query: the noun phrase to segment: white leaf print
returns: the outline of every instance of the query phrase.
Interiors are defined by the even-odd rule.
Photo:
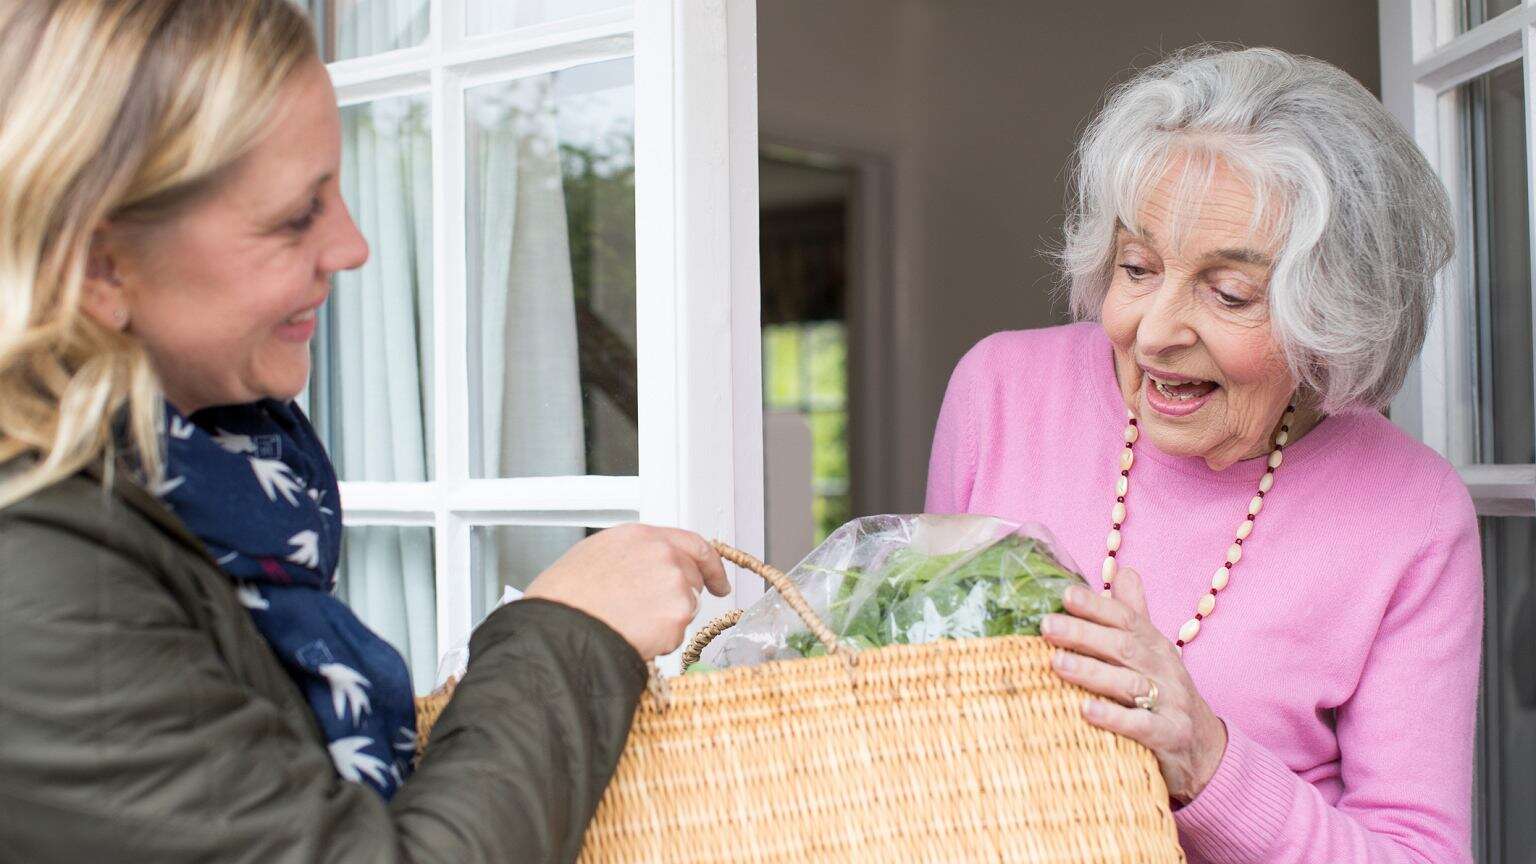
[[[373,742],[367,736],[351,736],[330,742],[328,749],[339,774],[348,781],[360,783],[364,775],[378,785],[384,786],[388,765],[384,761],[372,755],[360,751]]]
[[[180,440],[188,440],[192,435],[195,430],[195,426],[189,421],[177,416],[172,416],[170,424],[169,435],[173,438]]]
[[[390,772],[396,786],[403,786],[405,781],[403,774],[398,763],[390,765]]]
[[[251,437],[228,432],[219,427],[217,435],[213,436],[213,440],[228,452],[235,454],[246,453],[257,453],[257,448]]]
[[[270,602],[266,600],[255,585],[243,583],[237,586],[237,595],[242,605],[249,609],[264,611],[270,609]]]
[[[328,680],[332,691],[333,709],[338,719],[345,719],[344,708],[351,711],[354,726],[358,723],[362,714],[371,710],[369,698],[363,688],[372,687],[368,679],[350,667],[339,663],[319,664],[316,671]]]
[[[292,469],[284,462],[274,459],[264,459],[252,456],[249,460],[258,481],[271,501],[275,502],[280,492],[291,506],[299,506],[295,493],[303,490],[303,482],[292,473]]]
[[[228,564],[239,557],[239,552],[231,552],[215,560],[221,566]]]
[[[288,541],[289,545],[297,547],[296,551],[287,557],[287,561],[309,568],[315,568],[319,566],[318,534],[312,530],[304,530],[292,536]]]
[[[326,491],[311,487],[308,491],[308,495],[317,506],[320,512],[327,515],[334,515],[334,511],[324,506],[323,502]]]
[[[402,727],[397,732],[399,737],[393,744],[394,750],[405,753],[414,754],[418,748],[418,736],[416,730]]]
[[[152,485],[149,491],[157,498],[162,498],[181,486],[185,481],[186,477],[177,477],[175,478],[167,478]]]

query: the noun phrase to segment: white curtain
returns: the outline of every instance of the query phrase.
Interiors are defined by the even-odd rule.
[[[472,370],[478,366],[479,445],[477,477],[574,476],[586,473],[586,433],[583,415],[574,293],[552,75],[477,88],[468,94],[468,157],[469,259],[471,318],[479,320],[479,356],[471,358]],[[480,534],[480,595],[486,609],[500,596],[502,584],[523,584],[585,535],[581,528],[530,531],[502,530]]]
[[[570,17],[629,6],[633,0],[468,0],[466,10],[466,29],[469,34],[474,35],[502,32],[518,27],[532,26]]]
[[[313,401],[320,426],[343,479],[357,481],[420,481],[428,479],[432,438],[430,414],[432,303],[430,132],[425,98],[407,97],[343,109],[342,192],[373,253],[361,270],[338,274],[317,347]],[[337,595],[406,656],[419,691],[431,687],[437,662],[436,617],[432,535],[429,528],[366,527],[347,530]]]
[[[429,33],[429,0],[308,0],[311,16],[321,28],[319,36],[323,42],[334,38],[334,45],[328,55],[329,60],[351,59],[422,44]],[[491,0],[498,3],[516,0]]]

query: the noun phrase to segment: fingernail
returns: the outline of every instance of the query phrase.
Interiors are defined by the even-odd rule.
[[[1075,586],[1070,586],[1064,593],[1064,601],[1069,605],[1080,605],[1086,602],[1086,594],[1082,588]]]
[[[1057,632],[1058,626],[1054,615],[1047,615],[1040,621],[1040,632],[1044,635],[1051,635]]]
[[[1082,708],[1084,716],[1090,719],[1097,719],[1102,712],[1098,700],[1089,698],[1084,700]]]
[[[1056,652],[1053,658],[1054,664],[1058,670],[1068,672],[1072,671],[1075,667],[1076,663],[1075,658],[1067,652]]]

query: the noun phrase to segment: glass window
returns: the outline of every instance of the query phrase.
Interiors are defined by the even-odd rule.
[[[1521,0],[1461,0],[1457,11],[1458,29],[1464,31],[1479,25],[1519,6]]]
[[[416,693],[425,694],[433,688],[438,661],[434,567],[434,532],[430,527],[365,526],[345,528],[334,594],[354,610],[360,619],[401,653],[409,665]]]
[[[307,7],[315,23],[316,33],[323,59],[328,62],[357,58],[423,44],[428,34],[429,20],[429,0],[307,0]]]
[[[624,59],[475,88],[467,92],[468,284],[472,321],[468,346],[471,383],[471,473],[480,478],[585,475],[634,475],[638,473],[635,286],[634,97],[632,60]]]
[[[1536,463],[1536,412],[1533,407],[1532,307],[1523,78],[1520,64],[1512,64],[1480,77],[1463,88],[1462,101],[1469,198],[1464,202],[1473,239],[1469,264],[1473,279],[1477,329],[1476,362],[1478,409],[1476,413],[1479,461],[1494,463]]]
[[[1536,862],[1536,821],[1528,817],[1530,805],[1536,798],[1536,706],[1536,520],[1519,517],[1484,518],[1485,601],[1489,612],[1484,637],[1484,663],[1478,764],[1478,792],[1484,862]]]
[[[602,12],[630,7],[630,0],[469,0],[466,10],[466,28],[470,36],[489,34]]]
[[[572,546],[599,529],[578,527],[516,526],[477,526],[472,533],[472,562],[476,583],[474,601],[477,620],[496,607],[507,587],[525,591],[533,580],[563,555]]]
[[[312,418],[344,481],[419,481],[432,478],[432,276],[431,153],[428,102],[424,95],[403,97],[343,108],[342,195],[371,249],[370,259],[361,269],[336,274],[331,299],[320,311],[314,347],[310,397]]]
[[[804,415],[811,430],[813,507],[817,543],[851,518],[847,392],[847,331],[843,321],[819,321],[768,325],[763,328],[765,409],[772,411],[790,411]]]

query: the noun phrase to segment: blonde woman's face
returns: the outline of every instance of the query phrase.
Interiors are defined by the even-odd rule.
[[[1101,311],[1102,324],[1114,347],[1117,375],[1126,406],[1140,418],[1141,430],[1163,452],[1204,458],[1217,471],[1263,452],[1296,387],[1268,318],[1267,290],[1276,244],[1265,229],[1253,230],[1256,201],[1249,187],[1227,167],[1219,164],[1203,197],[1181,205],[1178,193],[1181,163],[1175,162],[1151,191],[1138,214],[1139,233],[1121,229],[1116,241],[1115,271]]]
[[[310,342],[316,327],[316,311],[328,298],[332,274],[362,266],[370,252],[339,194],[340,121],[331,84],[323,65],[313,62],[297,71],[281,99],[269,131],[226,182],[168,223],[132,233],[107,231],[106,250],[114,283],[129,314],[128,330],[148,347],[170,402],[185,413],[216,405],[295,397],[305,386],[310,372]]]

